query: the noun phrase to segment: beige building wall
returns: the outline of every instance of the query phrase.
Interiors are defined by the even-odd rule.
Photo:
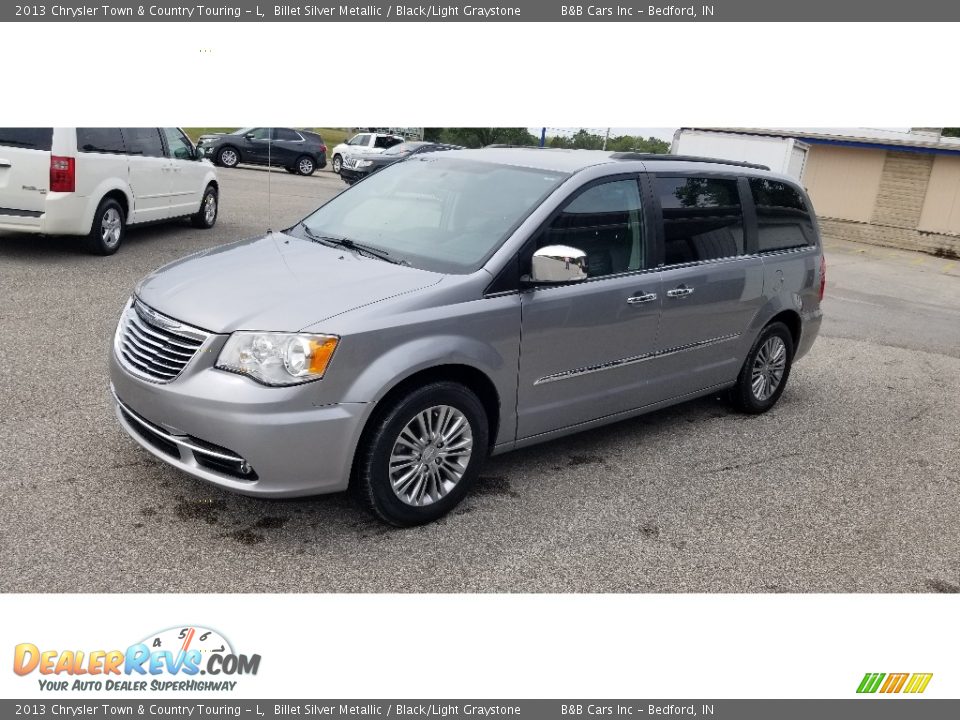
[[[960,235],[960,157],[938,155],[934,161],[929,183],[919,222],[918,229],[922,231]]]
[[[814,145],[809,149],[804,181],[818,216],[868,223],[872,220],[883,173],[887,153],[883,150],[874,150],[823,145]]]

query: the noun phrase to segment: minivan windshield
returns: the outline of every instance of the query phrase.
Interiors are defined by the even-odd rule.
[[[460,274],[476,271],[528,215],[569,176],[564,173],[450,157],[446,154],[427,153],[384,168],[328,202],[303,221],[309,235],[356,242],[387,253],[391,260],[433,271]]]

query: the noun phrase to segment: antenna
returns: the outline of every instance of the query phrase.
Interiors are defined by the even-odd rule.
[[[268,163],[267,167],[268,177],[268,232],[272,234],[272,147],[272,139],[274,131],[274,128],[269,128],[267,141],[268,143]]]

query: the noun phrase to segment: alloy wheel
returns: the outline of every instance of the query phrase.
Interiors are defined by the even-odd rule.
[[[763,402],[767,400],[776,392],[782,381],[787,361],[787,353],[785,344],[782,338],[776,335],[772,335],[763,344],[757,354],[753,366],[751,376],[751,383],[753,394],[757,400]]]
[[[459,409],[446,405],[439,405],[421,411],[407,423],[396,440],[389,461],[389,479],[394,492],[401,501],[408,505],[422,507],[439,501],[451,491],[463,477],[469,464],[473,447],[473,432],[467,417]]]
[[[104,213],[101,220],[101,239],[106,247],[111,248],[115,246],[120,242],[122,231],[122,219],[120,213],[116,208],[110,207]]]

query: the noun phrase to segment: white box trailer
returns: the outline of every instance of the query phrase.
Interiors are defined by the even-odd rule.
[[[687,128],[682,128],[675,132],[670,154],[705,157],[750,162],[768,166],[772,171],[787,175],[802,183],[809,145],[794,138],[746,134],[733,131],[702,130]]]

